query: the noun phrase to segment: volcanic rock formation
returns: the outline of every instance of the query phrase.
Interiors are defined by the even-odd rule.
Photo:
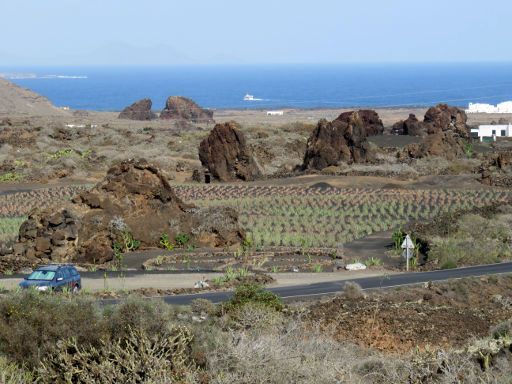
[[[250,150],[247,145],[243,133],[239,130],[239,126],[234,121],[222,124],[217,124],[207,137],[200,143],[199,152],[199,157],[203,166],[207,168],[213,178],[222,181],[229,181],[240,180],[249,181],[259,177],[261,173],[255,160]]]
[[[392,133],[400,135],[421,136],[436,134],[443,132],[450,132],[456,136],[465,138],[469,137],[469,130],[466,124],[467,120],[467,116],[464,111],[456,107],[449,106],[445,104],[441,104],[430,108],[425,114],[423,122],[419,121],[414,114],[410,114],[407,120],[398,122],[393,126]]]
[[[134,240],[140,243],[140,249],[159,247],[162,234],[167,234],[171,241],[179,234],[188,234],[191,244],[208,247],[221,247],[239,244],[244,236],[243,230],[239,229],[237,213],[230,209],[215,208],[201,209],[185,203],[178,198],[159,170],[144,160],[128,160],[115,165],[109,170],[105,179],[90,190],[82,193],[56,211],[50,209],[32,212],[20,228],[18,241],[13,247],[15,256],[38,261],[96,263],[100,264],[113,260],[116,247],[122,251],[129,249]]]
[[[359,110],[357,112],[362,123],[367,136],[373,136],[382,134],[384,131],[384,126],[377,112],[373,110]],[[348,111],[350,112],[345,112],[340,115],[337,120],[350,124],[354,111]]]
[[[155,118],[155,114],[151,112],[152,105],[152,101],[147,98],[138,101],[127,107],[120,113],[118,118],[121,119],[137,120],[146,121]]]
[[[407,121],[395,124],[392,132],[425,137],[421,143],[410,144],[403,149],[398,155],[401,159],[414,158],[421,158],[431,156],[437,156],[446,158],[450,160],[465,155],[470,130],[466,124],[467,118],[466,113],[458,108],[449,106],[445,104],[440,104],[429,109],[425,115],[424,121],[420,123],[412,114]]]
[[[199,107],[193,100],[179,96],[172,96],[167,99],[165,108],[163,110],[160,115],[160,119],[178,119],[189,120],[193,122],[209,122],[213,121],[213,111]]]
[[[481,178],[481,182],[486,185],[488,185],[511,188],[512,186],[512,152],[500,152],[497,154],[494,153],[490,155],[486,162],[483,163],[480,170]]]
[[[418,120],[414,114],[410,114],[408,119],[400,121],[394,124],[391,133],[397,135],[421,136],[426,133],[424,129],[424,125]]]
[[[340,162],[355,163],[363,163],[374,159],[367,141],[367,137],[373,135],[382,133],[383,129],[382,123],[374,111],[356,111],[341,114],[338,118],[331,122],[324,119],[320,120],[308,141],[307,148],[303,164],[303,169],[314,169],[321,170],[329,166],[337,166]]]
[[[464,156],[467,143],[467,141],[448,132],[439,132],[441,133],[427,135],[421,143],[415,143],[407,145],[399,155],[400,158],[405,159],[413,158],[414,159],[422,158],[431,156],[442,157],[451,160]]]
[[[440,104],[429,109],[426,113],[424,118],[424,122],[427,126],[427,134],[436,134],[440,132],[444,132],[449,131],[460,137],[469,137],[469,130],[466,124],[467,120],[467,116],[464,111],[456,107],[450,106],[446,104]]]

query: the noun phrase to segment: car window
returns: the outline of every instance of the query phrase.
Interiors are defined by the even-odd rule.
[[[70,273],[68,269],[69,268],[63,268],[61,271],[64,278],[67,279],[70,277]]]
[[[70,269],[71,274],[75,276],[79,275],[78,270],[77,272],[76,268],[72,267]]]
[[[55,272],[53,271],[39,270],[37,270],[33,272],[28,276],[27,280],[39,280],[52,281],[55,276]]]

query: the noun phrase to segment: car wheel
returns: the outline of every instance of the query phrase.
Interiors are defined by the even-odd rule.
[[[79,292],[80,288],[78,285],[75,285],[72,290],[72,294],[73,293],[75,294]]]

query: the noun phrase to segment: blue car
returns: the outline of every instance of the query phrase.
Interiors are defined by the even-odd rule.
[[[52,264],[39,267],[35,270],[18,285],[23,289],[30,288],[34,288],[39,291],[61,291],[67,288],[70,291],[77,293],[81,288],[81,277],[78,271],[73,265],[61,264]]]

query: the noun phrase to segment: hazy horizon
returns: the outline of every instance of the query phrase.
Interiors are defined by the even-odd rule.
[[[506,48],[512,35],[509,28],[509,17],[512,13],[512,4],[504,0],[489,0],[484,3],[470,4],[463,0],[418,2],[395,0],[379,3],[370,0],[350,1],[320,0],[315,2],[283,0],[278,3],[266,0],[254,3],[225,0],[214,2],[191,0],[187,2],[152,0],[142,4],[133,0],[91,1],[71,0],[19,0],[2,5],[3,25],[9,35],[0,46],[0,62],[3,67],[72,66],[92,66],[269,65],[291,64],[296,65],[391,64],[404,63],[445,63],[512,62],[512,52]]]

